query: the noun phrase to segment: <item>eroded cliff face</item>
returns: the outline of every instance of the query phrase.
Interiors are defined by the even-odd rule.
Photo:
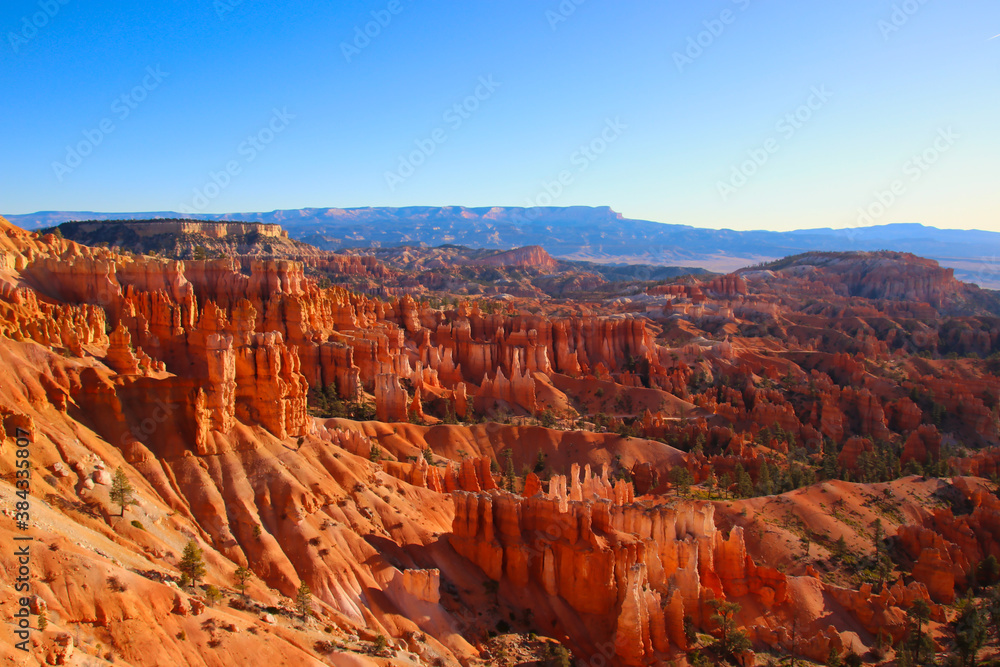
[[[958,593],[968,585],[970,576],[988,556],[1000,554],[1000,500],[977,480],[956,477],[944,497],[952,501],[953,508],[938,508],[924,515],[919,523],[901,526],[897,534],[901,550],[913,561],[912,574],[914,579],[926,586],[932,599],[943,604],[953,604]]]
[[[525,499],[501,492],[489,494],[455,493],[456,512],[450,542],[456,551],[476,564],[504,589],[548,599],[547,605],[533,608],[539,619],[571,613],[575,618],[563,627],[578,629],[568,638],[580,651],[592,656],[603,653],[617,664],[644,665],[688,649],[683,628],[685,614],[701,620],[708,599],[723,595],[726,584],[745,596],[747,564],[736,533],[728,543],[714,529],[711,505],[670,508],[649,508],[621,502],[623,498],[570,501],[557,490]],[[714,562],[718,554],[731,567],[725,580],[720,579]]]
[[[481,492],[455,491],[455,516],[449,542],[457,552],[474,563],[510,597],[531,608],[536,621],[543,624],[554,618],[567,633],[566,641],[583,655],[621,665],[659,664],[683,655],[689,648],[685,623],[705,632],[716,631],[711,617],[713,600],[737,601],[745,611],[740,617],[754,643],[779,651],[791,651],[822,663],[834,651],[841,652],[850,647],[844,617],[831,616],[824,595],[874,636],[880,633],[897,642],[907,631],[906,610],[917,600],[937,599],[934,584],[891,582],[877,591],[870,584],[854,590],[824,583],[814,576],[789,577],[776,569],[756,563],[748,550],[742,527],[735,526],[726,534],[715,526],[715,503],[689,501],[666,505],[634,500],[629,484],[575,469],[569,480],[556,476],[545,493],[533,483],[534,495],[524,497],[502,491]],[[933,618],[943,618],[943,610],[931,604]]]

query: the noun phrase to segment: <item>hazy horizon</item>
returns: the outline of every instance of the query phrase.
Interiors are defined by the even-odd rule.
[[[357,206],[353,207],[331,206],[308,206],[252,211],[209,211],[186,214],[176,211],[164,210],[160,211],[148,210],[122,211],[98,210],[41,210],[18,213],[5,212],[0,214],[6,217],[79,213],[83,214],[140,216],[165,213],[176,214],[178,218],[183,218],[187,215],[196,216],[212,215],[246,216],[310,210],[330,210],[403,209],[418,208],[439,209],[458,208],[467,210],[489,208],[524,208],[515,206],[469,206],[458,204],[434,205],[424,205],[384,206]],[[940,227],[917,222],[879,222],[869,225],[846,225],[838,227],[822,226],[804,226],[781,230],[758,228],[739,229],[735,227],[698,225],[679,222],[669,222],[628,215],[621,211],[609,206],[568,205],[561,207],[537,207],[541,208],[571,208],[586,207],[595,209],[608,208],[625,219],[668,225],[683,225],[698,229],[722,231],[755,232],[792,232],[829,230],[836,231],[893,226],[920,226],[931,229],[959,231],[979,231],[1000,233],[999,229],[988,229],[972,227]]]

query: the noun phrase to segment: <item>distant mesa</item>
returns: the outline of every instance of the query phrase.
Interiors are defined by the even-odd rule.
[[[527,267],[541,269],[555,269],[559,263],[540,246],[527,246],[489,256],[476,261],[475,263],[484,266],[513,267]]]
[[[132,231],[141,236],[154,236],[163,234],[202,235],[212,238],[223,238],[257,233],[261,236],[288,239],[288,232],[275,223],[212,221],[185,219],[157,219],[155,220],[117,220],[70,222],[59,226],[65,236],[68,229],[77,236],[106,234],[110,230],[122,228]]]
[[[262,255],[282,257],[297,257],[318,253],[311,246],[289,238],[289,233],[278,224],[240,221],[216,221],[185,219],[124,219],[120,220],[90,220],[67,222],[41,230],[45,232],[59,232],[63,237],[90,246],[106,246],[141,254],[157,254],[180,259],[186,259],[238,255]]]

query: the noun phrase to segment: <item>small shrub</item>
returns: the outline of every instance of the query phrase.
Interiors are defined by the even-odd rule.
[[[205,590],[205,596],[209,606],[213,606],[223,598],[223,594],[218,588],[213,585],[208,585]]]
[[[314,645],[315,650],[319,653],[326,654],[332,653],[338,649],[338,645],[335,642],[327,640],[317,640]]]
[[[228,606],[238,611],[249,611],[252,609],[252,605],[247,601],[241,597],[233,597],[228,602]]]
[[[561,645],[550,645],[547,651],[547,660],[545,664],[554,667],[569,667],[573,664],[571,654],[566,648]]]
[[[136,528],[141,530],[145,530],[144,526],[143,525],[139,520],[135,519],[131,520],[131,525]]]

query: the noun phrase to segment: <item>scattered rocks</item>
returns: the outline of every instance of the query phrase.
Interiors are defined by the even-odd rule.
[[[38,595],[32,595],[29,599],[29,609],[31,614],[37,615],[42,611],[47,609],[47,604],[44,599],[40,598]]]
[[[185,600],[179,592],[175,597],[172,613],[182,616],[187,616],[190,612],[189,608]]]

